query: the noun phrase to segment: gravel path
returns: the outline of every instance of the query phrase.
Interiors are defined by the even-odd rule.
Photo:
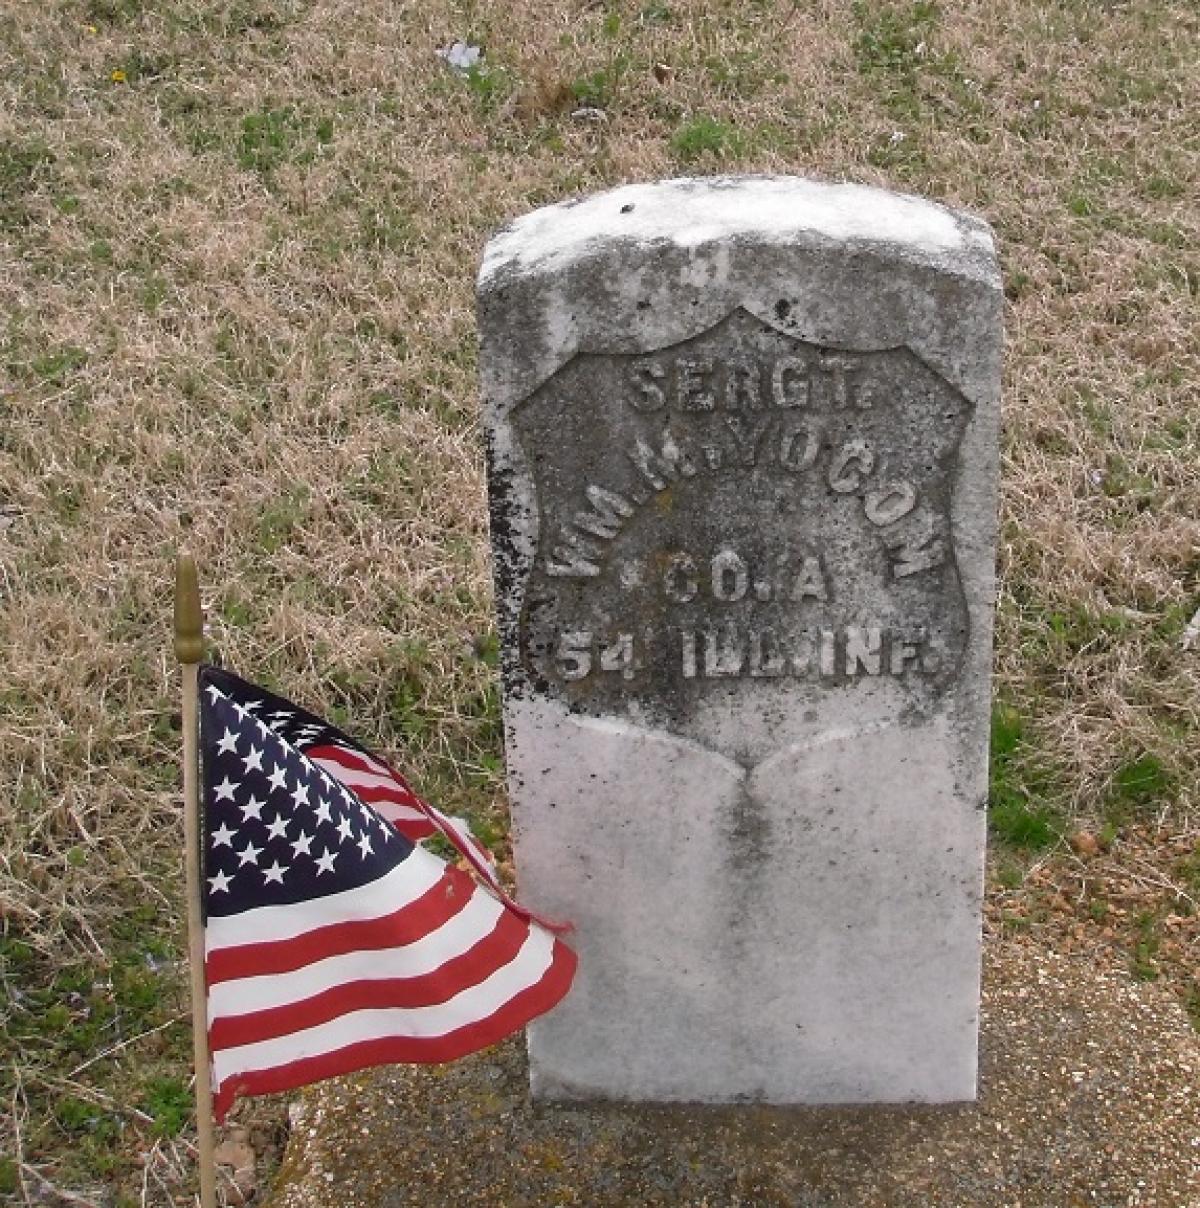
[[[948,1108],[824,1109],[531,1106],[526,1096],[524,1045],[517,1039],[451,1067],[390,1067],[308,1090],[293,1107],[293,1137],[272,1198],[272,1208],[405,1208],[409,1205],[505,1206],[580,1205],[787,1205],[796,1208],[963,1205],[1023,1208],[1136,1205],[1200,1208],[1200,1039],[1175,1000],[1155,984],[1133,982],[1125,974],[1099,970],[1088,957],[1056,955],[1010,939],[987,944],[980,1102]]]

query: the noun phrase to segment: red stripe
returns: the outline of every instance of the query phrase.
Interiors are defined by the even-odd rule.
[[[577,962],[573,951],[556,940],[552,962],[539,982],[521,992],[488,1018],[438,1037],[390,1037],[355,1043],[338,1050],[259,1071],[251,1071],[230,1076],[221,1085],[214,1099],[216,1121],[220,1124],[236,1096],[262,1094],[290,1090],[317,1081],[388,1063],[439,1063],[454,1060],[498,1042],[557,1004],[570,988]]]
[[[389,785],[380,785],[357,781],[352,777],[339,777],[335,777],[343,787],[350,789],[360,799],[367,802],[383,801],[411,810],[415,814],[424,816],[424,811],[414,796],[403,792]],[[322,763],[321,766],[328,768],[327,764]]]
[[[319,960],[351,951],[382,950],[412,943],[441,926],[466,906],[478,887],[467,873],[448,866],[440,880],[419,898],[391,914],[379,918],[345,922],[316,928],[289,940],[267,941],[217,949],[206,956],[205,966],[208,983],[213,984],[242,977],[289,972]]]
[[[424,818],[428,815],[417,806],[411,797],[406,798],[399,795],[392,789],[373,786],[360,786],[349,780],[344,782],[346,786],[352,790],[355,795],[368,804],[383,802],[395,805],[400,808],[410,811],[414,817]]]
[[[377,776],[359,779],[357,775],[345,775],[344,770],[322,760],[317,762],[341,784],[350,789],[357,795],[371,794],[374,798],[392,801],[421,812],[418,800],[414,795],[393,784],[383,784],[375,783],[381,778]]]
[[[363,751],[338,744],[321,744],[309,748],[307,753],[310,757],[331,758],[350,767],[389,774],[393,774],[386,764]]]
[[[384,978],[389,954],[381,955],[380,979],[345,983],[321,992],[305,1000],[243,1015],[219,1018],[210,1027],[210,1043],[214,1050],[255,1043],[300,1031],[359,1010],[426,1007],[445,1002],[482,981],[511,962],[519,952],[529,932],[527,926],[508,912],[502,914],[495,929],[469,950],[452,959],[431,973],[410,977]]]
[[[411,798],[416,796],[404,778],[382,763],[369,761],[365,758],[343,748],[332,746],[316,746],[308,749],[305,753],[310,759],[335,764],[340,769],[378,776],[388,776],[394,780],[398,788],[403,789]],[[338,774],[331,770],[332,775]]]
[[[469,840],[458,834],[426,803],[413,793],[413,802],[428,815],[432,829],[424,835],[407,828],[407,823],[392,822],[405,837],[418,841],[434,833],[441,833],[461,856],[468,860],[482,878],[492,886],[505,905],[523,918],[534,921],[556,935],[569,934],[573,929],[573,924],[566,921],[551,920],[519,906],[504,889],[491,865],[491,853],[472,836]],[[367,768],[364,759],[339,747],[324,746],[311,748],[309,754],[313,757],[327,758],[334,762],[355,763],[361,771]],[[342,782],[368,800],[353,784],[351,778],[344,778]],[[406,782],[389,768],[386,772],[407,788]],[[378,770],[371,769],[374,775]]]
[[[340,782],[363,801],[371,802],[382,801],[410,810],[415,814],[423,816],[425,812],[410,794],[405,794],[390,786],[357,781],[352,778],[346,778]]]

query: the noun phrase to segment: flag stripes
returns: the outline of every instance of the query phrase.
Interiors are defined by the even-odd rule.
[[[310,747],[305,753],[331,776],[345,785],[409,838],[418,841],[436,833],[437,829],[429,815],[429,809],[403,781],[379,762],[342,746],[330,744]]]
[[[494,1043],[555,1004],[570,987],[577,959],[558,937],[462,869],[448,866],[388,823],[353,787],[366,780],[365,792],[385,794],[396,809],[416,809],[432,834],[454,824],[424,803],[372,756],[336,743],[301,750],[311,734],[328,732],[322,723],[224,672],[205,667],[201,714],[206,822],[206,955],[209,1036],[218,1120],[237,1095],[280,1090],[383,1061],[447,1061]]]
[[[381,963],[389,958],[389,950],[402,946],[405,954],[405,977],[423,977],[437,972],[446,962],[467,953],[490,936],[506,915],[501,905],[488,896],[473,894],[463,906],[420,920],[429,929],[419,936],[406,911],[378,922],[362,944],[362,933],[345,929],[339,949],[285,969],[268,959],[261,964],[246,962],[246,975],[210,986],[210,1000],[217,1013],[233,1013],[282,1005],[340,984],[347,985],[364,977],[382,978],[389,975]],[[262,967],[271,964],[277,968],[263,974]]]
[[[232,1048],[256,1043],[284,1033],[300,1032],[352,1012],[388,1008],[417,1009],[431,1004],[443,1005],[474,985],[481,962],[494,968],[514,961],[527,937],[526,929],[509,914],[493,921],[491,930],[466,951],[446,958],[439,967],[422,974],[409,974],[389,979],[376,954],[371,954],[370,969],[364,961],[338,971],[347,976],[345,983],[322,986],[321,970],[313,979],[294,977],[288,987],[280,987],[281,995],[290,989],[297,997],[247,1013],[218,1018],[210,1032],[214,1048]]]
[[[549,959],[528,970],[522,985],[511,980],[488,989],[492,997],[479,997],[473,1004],[457,1003],[463,1022],[445,1031],[442,1021],[429,1020],[416,1011],[365,1011],[285,1040],[244,1046],[212,1055],[217,1090],[213,1101],[219,1121],[239,1094],[269,1094],[389,1062],[450,1062],[496,1043],[545,1012],[567,993],[575,973],[575,954],[561,941],[541,932],[542,940],[550,940]]]
[[[569,990],[577,962],[572,951],[556,939],[551,960],[539,979],[510,997],[501,1007],[473,1022],[442,1034],[409,1036],[400,1029],[381,1028],[387,1034],[352,1041],[340,1047],[305,1055],[296,1052],[273,1066],[270,1054],[258,1046],[230,1052],[240,1054],[240,1067],[222,1070],[214,1101],[217,1118],[222,1119],[237,1096],[275,1093],[382,1064],[449,1062],[495,1043],[523,1027],[529,1020],[550,1010]]]
[[[325,771],[354,792],[357,797],[368,804],[412,841],[417,842],[437,834],[443,835],[480,875],[484,877],[498,893],[503,893],[490,852],[476,839],[470,828],[463,820],[444,814],[415,794],[403,778],[369,755],[341,744],[311,746],[305,753]]]
[[[446,866],[431,854],[416,848],[414,866],[395,870],[374,884],[289,907],[265,907],[225,918],[210,918],[208,941],[208,975],[210,985],[254,970],[258,972],[284,972],[309,961],[345,951],[351,943],[374,947],[391,946],[401,931],[390,920],[413,915],[412,934],[416,937],[428,929],[422,921],[441,904],[446,919],[467,901],[477,886],[466,873]],[[293,913],[303,925],[297,928]]]

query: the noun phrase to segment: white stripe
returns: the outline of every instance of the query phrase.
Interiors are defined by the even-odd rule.
[[[432,825],[428,816],[422,811],[410,806],[399,805],[394,803],[377,801],[366,803],[369,808],[373,810],[386,820],[394,823],[398,821],[423,822]]]
[[[345,753],[347,757],[360,759],[383,775],[392,776],[391,770],[383,763],[364,751],[334,744],[334,749]]]
[[[318,758],[313,761],[343,786],[357,793],[360,789],[381,788],[398,796],[413,797],[391,779],[345,769],[334,761]],[[364,803],[390,819],[397,816],[413,819],[427,819],[427,814],[417,805],[385,800],[368,801],[364,798]],[[397,815],[389,814],[389,810],[399,811]]]
[[[265,975],[218,983],[210,988],[208,998],[210,1023],[223,1016],[236,1016],[298,1002],[329,989],[354,982],[415,977],[430,973],[466,952],[492,933],[506,909],[488,893],[478,889],[467,906],[434,932],[406,946],[374,951],[353,952],[321,960],[289,973]]]
[[[445,863],[418,845],[403,861],[383,877],[353,889],[301,902],[265,906],[228,916],[209,915],[205,930],[206,953],[245,944],[288,940],[320,927],[343,923],[370,920],[388,915],[419,898],[439,881],[446,871]]]
[[[371,767],[369,772],[340,761],[330,747],[324,747],[322,755],[310,757],[337,778],[347,782],[352,777],[362,783],[380,787],[390,787],[397,791],[405,791],[403,786],[390,774],[384,766],[366,757],[360,757]],[[351,753],[347,752],[348,759]]]
[[[534,928],[514,960],[477,985],[443,1003],[417,1008],[374,1009],[356,1012],[300,1032],[213,1053],[213,1069],[217,1086],[235,1074],[272,1069],[305,1058],[330,1053],[359,1042],[385,1038],[434,1038],[489,1018],[521,992],[537,984],[551,965],[554,948],[553,937],[539,928]]]

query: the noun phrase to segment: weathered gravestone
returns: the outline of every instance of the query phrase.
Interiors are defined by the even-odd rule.
[[[537,1096],[792,1103],[965,1100],[975,1093],[1002,298],[991,238],[985,224],[915,198],[785,177],[675,181],[630,187],[528,214],[487,245],[480,281],[480,322],[509,771],[521,891],[536,908],[574,920],[582,970],[569,1000],[530,1030],[531,1079]]]

